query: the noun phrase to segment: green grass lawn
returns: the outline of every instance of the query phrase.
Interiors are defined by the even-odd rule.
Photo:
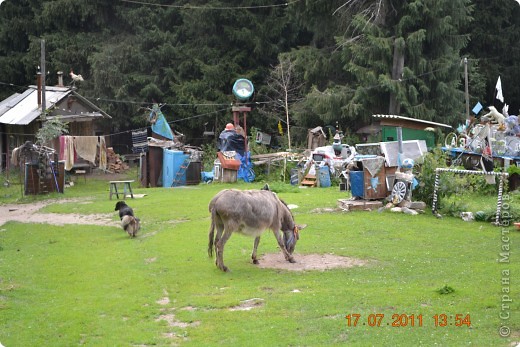
[[[204,346],[322,346],[326,345],[377,346],[509,346],[520,341],[520,233],[510,227],[504,228],[478,222],[467,223],[457,218],[436,219],[430,212],[416,216],[386,212],[314,213],[315,208],[335,207],[337,199],[348,197],[337,188],[294,189],[290,186],[276,185],[282,200],[300,206],[293,211],[296,221],[307,225],[296,248],[296,254],[328,253],[368,260],[368,265],[345,269],[297,272],[258,268],[249,261],[253,240],[240,235],[233,235],[226,246],[225,260],[232,272],[222,273],[207,255],[209,216],[207,205],[214,194],[224,188],[262,188],[262,183],[244,184],[200,184],[184,188],[135,188],[134,193],[148,194],[142,199],[127,200],[141,220],[142,228],[136,239],[131,239],[119,228],[109,226],[28,224],[10,222],[0,227],[0,342],[6,346],[162,346],[181,345]],[[86,203],[71,202],[46,206],[43,212],[93,214],[112,213],[116,222],[115,200],[108,200],[108,182],[89,179],[87,183],[79,182],[57,198],[84,198]],[[274,237],[266,233],[259,246],[259,255],[279,252]],[[250,310],[231,310],[251,298],[258,304]],[[508,337],[501,337],[498,330],[503,324],[512,330]],[[458,327],[459,319],[468,318],[471,322]],[[499,262],[505,259],[505,247],[509,247],[508,262]]]

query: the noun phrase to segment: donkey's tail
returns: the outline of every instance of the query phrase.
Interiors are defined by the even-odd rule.
[[[209,239],[208,248],[208,256],[211,257],[213,256],[214,243],[214,239],[215,219],[215,213],[213,209],[211,212],[211,223],[209,231],[209,236],[208,234]]]

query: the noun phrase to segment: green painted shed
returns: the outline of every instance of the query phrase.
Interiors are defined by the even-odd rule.
[[[435,131],[437,127],[445,130],[453,128],[446,124],[433,122],[401,116],[393,115],[383,115],[377,114],[372,116],[380,122],[381,130],[382,142],[397,141],[397,127],[402,127],[402,140],[425,140],[428,149],[435,147]]]

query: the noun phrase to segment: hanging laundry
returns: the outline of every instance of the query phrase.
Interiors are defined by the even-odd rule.
[[[107,167],[107,153],[105,137],[103,136],[99,136],[99,168],[104,171],[106,171]]]
[[[76,157],[74,147],[74,142],[72,136],[65,135],[59,137],[60,144],[60,148],[59,159],[65,161],[64,166],[64,171],[70,171],[74,165]]]
[[[148,151],[147,129],[140,131],[133,131],[132,134],[132,142],[133,146],[132,151],[134,153],[139,153],[148,152]]]
[[[98,140],[98,136],[74,136],[74,145],[77,155],[90,162],[95,164],[95,161],[97,152]]]
[[[280,120],[279,119],[278,126],[278,130],[280,135],[283,136],[284,134],[282,125]]]
[[[11,164],[16,167],[19,163],[19,157],[20,149],[21,148],[17,147],[13,149],[11,157]]]

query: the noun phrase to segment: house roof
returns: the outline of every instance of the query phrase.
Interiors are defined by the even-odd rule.
[[[437,127],[452,128],[450,125],[428,121],[412,118],[402,116],[392,115],[386,115],[376,114],[372,117],[381,119],[381,125],[397,125],[396,122],[413,123],[419,125],[423,125],[426,127],[430,126],[431,127]],[[385,120],[391,122],[388,124],[386,124]]]
[[[41,115],[41,106],[38,108],[38,91],[36,86],[30,86],[24,93],[17,93],[0,102],[0,123],[15,125],[28,125]],[[63,118],[90,117],[104,117],[111,118],[110,116],[69,87],[52,87],[50,86],[45,88],[45,96],[47,108],[52,110],[56,104],[71,94],[72,94],[90,107],[94,112],[85,113],[78,115],[67,113]]]

